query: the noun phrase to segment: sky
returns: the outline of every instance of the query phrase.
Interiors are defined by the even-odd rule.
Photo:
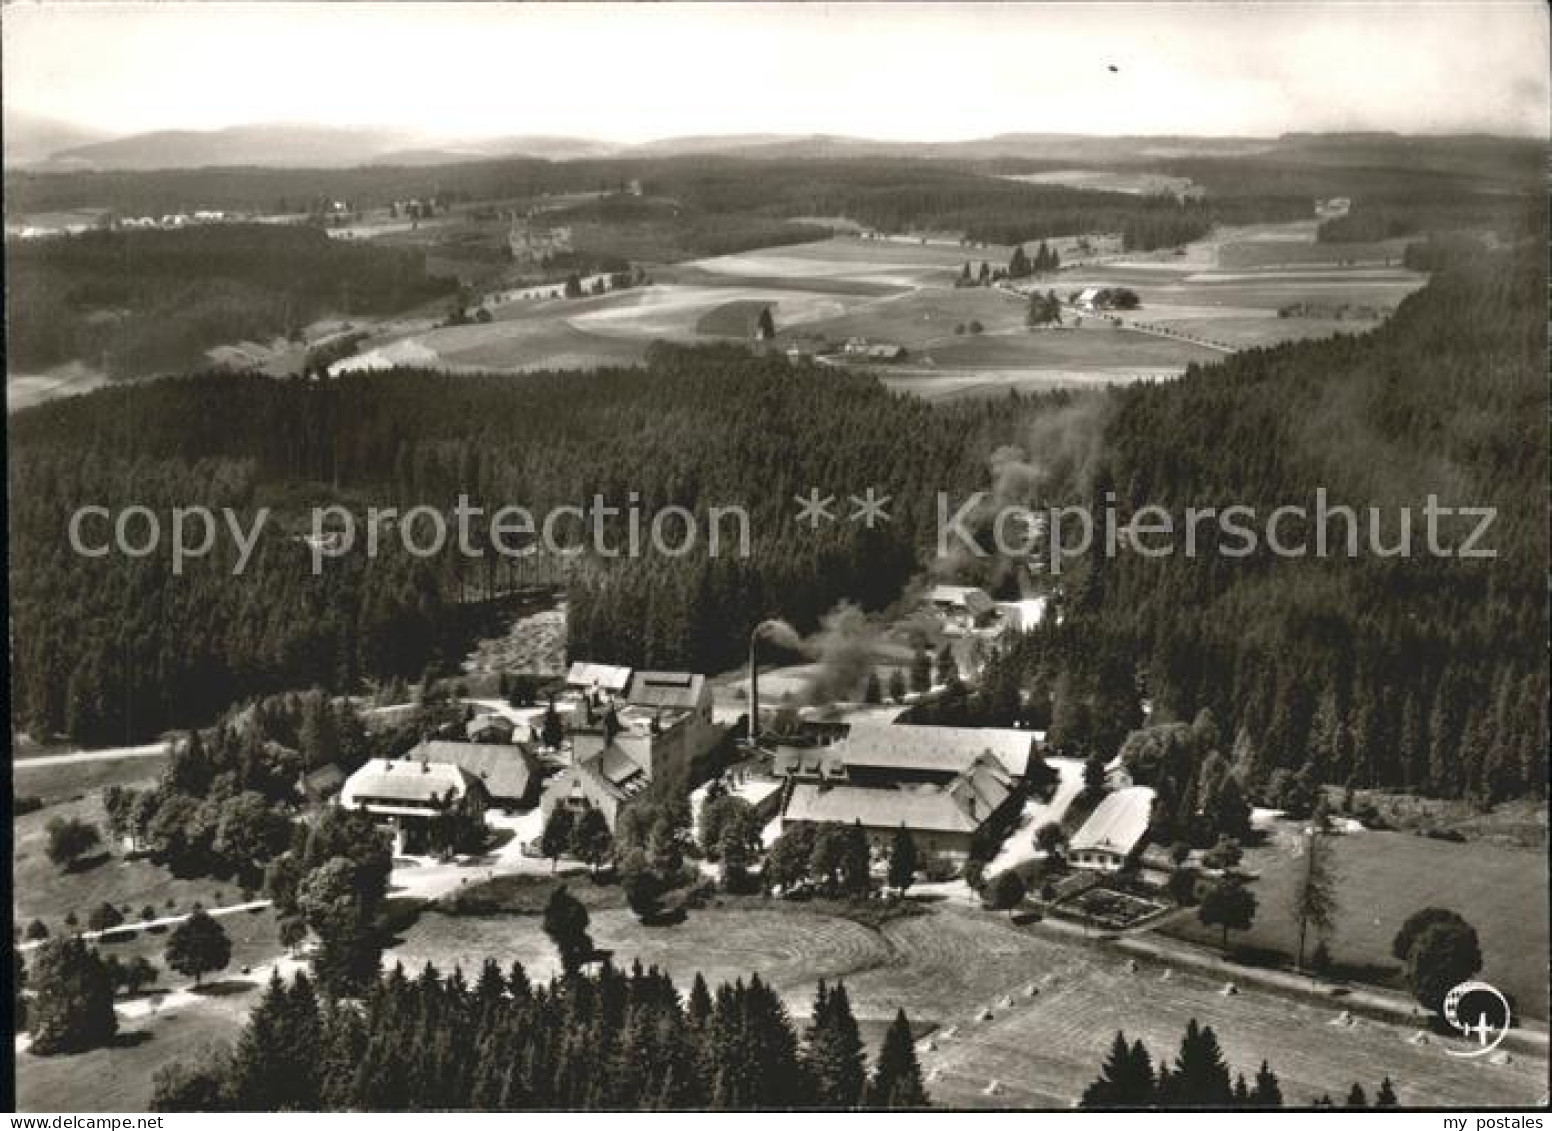
[[[6,107],[120,134],[171,128],[206,129],[264,121],[396,126],[434,138],[551,134],[630,142],[691,134],[828,133],[888,139],[953,140],[1010,132],[1266,137],[1289,131],[1388,130],[1410,133],[1484,132],[1549,137],[1548,12],[1541,2],[1244,4],[458,4],[110,3],[10,0],[3,11],[3,90]]]

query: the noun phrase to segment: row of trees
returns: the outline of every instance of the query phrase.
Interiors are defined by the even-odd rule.
[[[1279,1079],[1264,1059],[1251,1082],[1241,1073],[1234,1077],[1211,1025],[1200,1026],[1194,1017],[1188,1023],[1173,1063],[1154,1059],[1140,1039],[1128,1044],[1124,1033],[1118,1031],[1098,1076],[1083,1093],[1080,1106],[1091,1109],[1129,1108],[1206,1109],[1274,1109],[1283,1107],[1284,1098]],[[1376,1090],[1374,1108],[1396,1108],[1398,1100],[1389,1077],[1385,1077]],[[1348,1094],[1345,1107],[1358,1108],[1370,1106],[1362,1086],[1355,1082]],[[1334,1107],[1328,1094],[1312,1101],[1314,1106]]]
[[[190,1064],[176,1062],[158,1070],[151,1105],[157,1111],[276,1110],[438,1110],[621,1109],[920,1108],[928,1102],[907,1018],[899,1012],[871,1069],[844,986],[819,986],[807,1025],[797,1025],[774,990],[757,977],[712,988],[698,975],[686,996],[657,968],[622,971],[606,964],[592,973],[570,973],[545,985],[533,985],[520,964],[505,972],[488,960],[471,985],[457,968],[446,977],[430,966],[412,980],[397,966],[365,987],[359,1003],[322,996],[304,974],[288,985],[274,977],[234,1048]]]

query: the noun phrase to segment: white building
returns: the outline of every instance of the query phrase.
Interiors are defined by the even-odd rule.
[[[1144,843],[1150,822],[1154,792],[1150,787],[1133,786],[1113,792],[1105,798],[1070,840],[1066,857],[1073,866],[1102,871],[1117,871],[1134,862]]]

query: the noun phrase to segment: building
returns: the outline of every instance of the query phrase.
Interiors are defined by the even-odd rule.
[[[565,682],[567,690],[581,694],[604,694],[614,698],[624,694],[630,682],[632,671],[627,667],[586,662],[574,662],[569,668]]]
[[[396,855],[405,853],[428,821],[456,805],[481,787],[467,773],[455,765],[410,759],[374,759],[365,764],[347,778],[339,794],[339,803],[343,808],[362,810],[382,820],[394,833]]]
[[[1011,601],[997,602],[996,607],[1004,626],[1008,629],[1021,632],[1032,630],[1044,621],[1049,609],[1049,598],[1042,596]]]
[[[693,775],[700,761],[722,740],[726,730],[712,720],[713,699],[711,687],[702,674],[664,672],[637,672],[630,674],[623,696],[597,707],[585,699],[583,715],[572,718],[572,765],[562,774],[549,794],[557,803],[601,809],[612,828],[621,807],[658,778]]]
[[[1019,809],[1020,784],[993,755],[983,755],[970,767],[944,784],[901,784],[895,787],[793,781],[782,812],[783,827],[793,823],[820,823],[861,824],[873,851],[886,852],[901,826],[910,831],[920,853],[961,862],[969,857],[976,836],[987,826],[1010,817]]]
[[[901,825],[909,829],[922,852],[961,861],[968,857],[976,836],[995,833],[1018,814],[1035,743],[1032,731],[857,723],[842,740],[823,746],[779,746],[772,756],[772,771],[789,782],[782,810],[783,827],[792,822],[861,824],[875,849],[884,850]]]
[[[1093,311],[1097,310],[1096,303],[1103,288],[1091,286],[1081,289],[1074,301],[1074,305],[1080,309],[1087,311]]]
[[[963,632],[987,623],[997,615],[997,605],[985,591],[977,587],[940,584],[932,587],[924,599],[926,606],[943,619],[947,629]]]
[[[1068,861],[1075,866],[1100,871],[1116,871],[1135,864],[1144,845],[1151,818],[1154,790],[1144,786],[1130,786],[1109,794],[1071,838],[1066,855]]]
[[[502,743],[429,740],[416,747],[409,756],[433,763],[455,766],[480,787],[486,804],[506,809],[528,808],[536,796],[541,775],[537,759],[527,745],[508,742]]]

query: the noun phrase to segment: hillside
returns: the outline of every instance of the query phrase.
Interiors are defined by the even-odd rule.
[[[281,500],[290,516],[313,499],[450,506],[457,493],[535,508],[636,490],[646,506],[746,504],[755,534],[751,558],[585,559],[569,572],[570,650],[626,663],[715,669],[736,663],[754,621],[778,612],[807,630],[840,598],[882,608],[926,565],[1016,593],[1008,562],[933,562],[936,490],[961,497],[996,476],[1050,500],[1167,507],[1310,504],[1318,487],[1352,507],[1420,505],[1431,492],[1453,505],[1496,506],[1495,561],[1345,557],[1291,560],[1267,554],[1090,557],[1062,575],[1063,624],[1028,637],[988,677],[986,692],[952,709],[978,721],[1006,721],[1011,710],[1071,748],[1112,754],[1149,699],[1156,721],[1210,710],[1227,736],[1242,735],[1262,774],[1311,762],[1321,778],[1458,795],[1507,796],[1543,788],[1547,560],[1543,268],[1534,255],[1457,258],[1377,332],[1252,351],[1168,383],[1139,385],[1084,397],[1011,398],[938,407],[886,393],[873,378],[744,357],[740,350],[654,348],[647,369],[497,378],[401,372],[342,379],[326,386],[204,376],[110,391],[17,414],[12,420],[17,718],[82,737],[125,738],[205,716],[243,694],[311,683],[342,689],[458,656],[458,595],[492,585],[491,564],[387,556],[368,568],[354,555],[311,578],[301,546],[267,537],[248,576],[229,578],[230,552],[176,581],[162,561],[83,561],[62,551],[68,500],[230,503],[247,513],[262,500]],[[813,484],[887,484],[897,521],[871,534],[796,529],[788,500]],[[1023,456],[1034,470],[1006,480]]]

